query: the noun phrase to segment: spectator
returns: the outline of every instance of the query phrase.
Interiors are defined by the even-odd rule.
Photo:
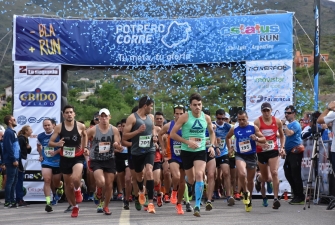
[[[6,177],[6,169],[4,164],[2,160],[3,158],[2,154],[3,144],[3,137],[5,130],[5,128],[4,127],[0,125],[0,169],[1,173],[0,171],[0,176],[2,176],[2,183],[0,183],[0,188],[1,190],[5,189]]]
[[[17,208],[17,205],[14,199],[14,194],[18,176],[18,170],[20,155],[20,148],[16,132],[13,128],[17,126],[17,123],[15,119],[12,115],[8,115],[4,117],[4,122],[7,126],[3,139],[3,162],[6,166],[7,178],[5,189],[5,201],[4,208]]]
[[[32,133],[32,128],[28,125],[26,125],[22,127],[22,128],[18,133],[18,138],[20,149],[21,150],[19,163],[18,172],[18,177],[16,187],[16,201],[19,207],[24,207],[28,205],[23,199],[24,195],[23,190],[23,184],[25,168],[22,163],[22,159],[26,160],[27,159],[27,155],[31,153],[31,146],[29,145],[29,141],[28,137],[30,137]]]

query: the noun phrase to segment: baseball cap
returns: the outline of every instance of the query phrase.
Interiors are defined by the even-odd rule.
[[[272,108],[270,103],[266,102],[264,102],[261,106],[261,110],[266,109],[267,109],[271,110]]]
[[[108,117],[110,115],[110,111],[108,109],[104,108],[99,111],[99,115],[102,115],[100,114],[105,113]]]
[[[229,119],[230,117],[229,113],[225,112],[225,117]]]

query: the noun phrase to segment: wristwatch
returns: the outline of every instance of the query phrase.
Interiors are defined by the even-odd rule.
[[[216,147],[216,146],[212,144],[210,147],[212,147],[214,150]]]

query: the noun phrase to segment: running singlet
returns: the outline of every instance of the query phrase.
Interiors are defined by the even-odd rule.
[[[128,148],[124,146],[123,147],[123,151],[121,152],[115,152],[115,158],[119,160],[127,160],[128,158]],[[120,133],[121,140],[122,138],[122,132],[118,132]]]
[[[187,144],[183,143],[181,145],[181,150],[186,151],[194,152],[198,151],[202,151],[206,150],[206,145],[205,134],[207,126],[207,123],[206,118],[204,113],[202,111],[199,118],[195,118],[190,110],[189,112],[188,110],[188,120],[182,127],[182,135],[184,139],[193,141],[197,143],[198,143],[199,148],[194,149],[190,148]]]
[[[231,128],[231,125],[227,123],[222,124],[224,125],[218,125],[215,121],[216,128],[215,132],[216,138],[218,142],[218,145],[220,149],[220,155],[216,155],[216,157],[220,157],[228,154],[228,149],[225,140],[227,134]]]
[[[182,162],[180,156],[181,146],[181,142],[176,141],[171,138],[170,135],[172,129],[175,124],[175,122],[173,119],[170,123],[170,125],[169,129],[167,133],[168,134],[166,150],[167,152],[167,158],[169,159],[173,159],[179,161],[177,162]],[[177,131],[177,134],[180,136],[182,136],[182,132],[181,129]]]
[[[138,155],[145,154],[149,152],[153,152],[155,151],[155,147],[153,144],[152,134],[153,126],[153,122],[151,118],[147,115],[145,120],[142,120],[139,115],[135,112],[134,115],[136,119],[136,121],[134,125],[131,130],[131,132],[137,130],[140,126],[144,124],[146,127],[145,131],[141,133],[134,136],[131,140],[132,141],[131,152],[132,155]]]
[[[250,136],[250,135],[255,134],[255,128],[253,124],[251,126],[250,123],[245,127],[241,127],[237,125],[236,125],[234,129],[235,141],[235,148],[237,153],[244,154],[255,154],[256,152],[256,142],[251,139]]]
[[[265,152],[271,150],[278,150],[277,135],[278,128],[277,126],[276,119],[273,115],[272,118],[272,123],[269,125],[265,124],[265,123],[261,116],[260,118],[259,116],[260,126],[259,128],[261,132],[265,137],[267,142],[268,147],[265,147],[257,146],[257,153]]]
[[[50,151],[51,152],[58,150],[59,147],[50,147],[48,146],[51,135],[52,137],[53,132],[49,134],[47,134],[44,132],[42,133],[41,133],[37,136],[38,142],[42,147],[42,151],[41,154],[43,158],[43,160],[41,163],[41,165],[45,165],[53,167],[59,167],[60,158],[60,154],[57,154],[53,156],[50,155]],[[58,136],[55,141],[56,142],[58,142],[60,140]]]
[[[81,135],[79,134],[76,121],[74,121],[74,126],[72,130],[70,131],[66,130],[64,123],[62,123],[61,131],[59,135],[61,140],[63,137],[64,139],[64,145],[61,151],[60,150],[60,155],[69,158],[73,158],[82,155],[84,151],[85,150],[81,149]]]
[[[96,125],[96,131],[95,136],[92,141],[92,147],[90,151],[90,159],[93,160],[97,160],[101,161],[108,160],[112,158],[114,158],[114,149],[113,145],[114,141],[114,136],[113,129],[112,125],[109,125],[109,128],[106,134],[104,134],[100,131],[99,126],[100,125]]]

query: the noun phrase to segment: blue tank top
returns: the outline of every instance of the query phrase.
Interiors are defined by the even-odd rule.
[[[215,121],[216,128],[215,133],[217,139],[220,139],[220,143],[219,141],[218,145],[220,149],[220,155],[215,156],[218,157],[220,157],[228,154],[228,150],[225,139],[227,134],[229,131],[231,127],[231,125],[227,123],[222,124],[221,126],[217,124],[216,123]]]
[[[255,134],[255,128],[253,124],[251,126],[250,122],[246,127],[235,126],[234,130],[235,140],[235,148],[237,153],[244,154],[255,154],[256,152],[256,142],[251,139],[250,136],[250,135]]]
[[[44,132],[42,133],[40,133],[37,138],[39,142],[42,146],[42,152],[43,160],[40,164],[45,165],[53,167],[59,167],[60,158],[60,154],[58,154],[50,158],[49,151],[55,151],[59,148],[57,147],[48,147],[49,141],[53,133],[53,131],[51,134],[47,134]],[[58,136],[55,141],[56,142],[58,142],[60,139]]]
[[[178,162],[182,162],[180,156],[181,146],[181,142],[176,141],[171,138],[170,137],[170,133],[175,124],[175,122],[173,119],[170,123],[170,126],[168,131],[167,132],[168,136],[169,134],[169,142],[171,154],[171,159],[177,160]],[[181,129],[177,131],[177,134],[182,137],[182,131]]]

